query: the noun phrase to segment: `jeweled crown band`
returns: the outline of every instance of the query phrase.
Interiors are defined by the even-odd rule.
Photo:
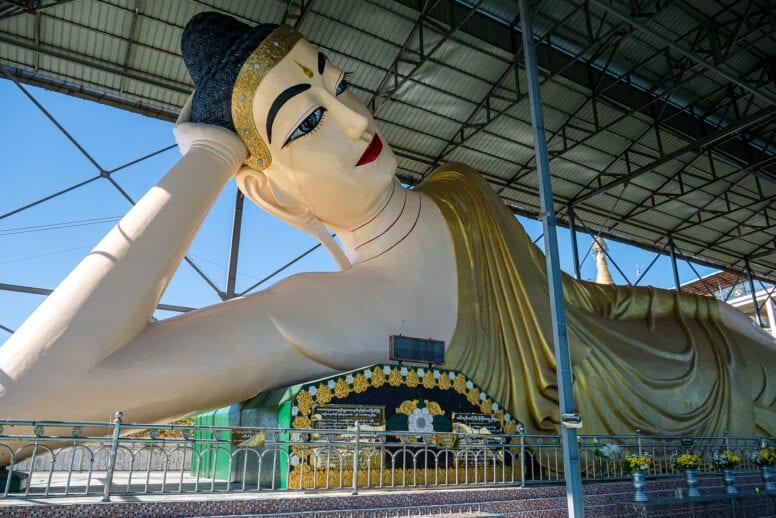
[[[234,85],[231,103],[231,108],[233,123],[238,134],[248,150],[249,156],[245,161],[246,165],[257,170],[261,170],[269,166],[271,162],[271,157],[268,147],[259,134],[254,121],[252,108],[254,95],[262,79],[269,73],[271,69],[287,55],[302,36],[288,25],[281,25],[266,38],[247,59],[241,68]]]

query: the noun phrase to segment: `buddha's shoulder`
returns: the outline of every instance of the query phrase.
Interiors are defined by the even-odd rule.
[[[491,189],[488,183],[479,171],[465,164],[458,162],[448,162],[432,170],[421,185],[432,185],[437,183],[452,182],[471,184],[481,190],[486,189]]]
[[[498,197],[482,174],[475,169],[462,163],[450,162],[439,167],[430,173],[424,181],[416,189],[435,198],[462,197],[470,201],[472,196],[476,199],[493,203],[499,201]]]

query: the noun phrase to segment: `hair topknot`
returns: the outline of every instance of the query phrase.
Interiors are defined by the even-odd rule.
[[[181,40],[181,54],[195,86],[195,91],[192,107],[191,121],[217,125],[235,131],[231,114],[231,100],[233,87],[242,65],[265,38],[278,26],[274,24],[262,24],[252,27],[230,16],[215,12],[206,12],[195,15],[184,28]]]

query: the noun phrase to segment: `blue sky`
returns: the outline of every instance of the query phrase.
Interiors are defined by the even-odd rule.
[[[105,177],[33,207],[5,217],[11,211],[99,175],[99,171],[12,82],[0,79],[0,189],[3,194],[0,204],[0,283],[53,289],[132,205]],[[172,124],[72,97],[24,86],[101,166],[108,171],[173,144]],[[246,201],[237,286],[240,292],[316,244],[315,240],[270,216]],[[216,203],[189,251],[189,256],[220,288],[224,290],[236,186],[231,181]],[[172,149],[114,173],[110,176],[132,199],[137,200],[179,159],[178,149]],[[218,295],[186,263],[178,270],[161,302],[199,308],[219,301]],[[42,301],[42,296],[0,290],[0,325],[15,330]],[[610,241],[610,254],[633,283],[637,262],[643,273],[656,254]],[[325,251],[318,249],[266,284],[263,288],[288,275],[304,271],[329,271],[337,268]],[[674,286],[669,258],[662,255],[640,283],[669,288]],[[594,259],[587,253],[592,239],[584,233],[577,233],[581,260],[587,255],[582,267],[582,279],[595,279]],[[573,274],[569,232],[561,228],[558,235],[562,269]],[[534,239],[542,234],[541,222],[519,218]],[[692,281],[697,276],[685,262],[679,262],[680,282]],[[610,270],[616,283],[627,283],[611,263]],[[702,276],[714,270],[694,266]],[[0,344],[11,335],[0,329]],[[173,313],[157,312],[157,318],[165,318]]]

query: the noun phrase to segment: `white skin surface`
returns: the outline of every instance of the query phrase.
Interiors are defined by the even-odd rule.
[[[322,77],[317,74],[317,51],[303,40],[264,79],[255,96],[254,115],[265,140],[267,111],[279,92],[292,85],[307,83],[312,87],[283,105],[273,124],[272,165],[263,173],[241,170],[239,185],[263,185],[268,179],[275,195],[268,201],[280,207],[300,203],[339,234],[354,267],[340,272],[304,274],[291,277],[264,291],[156,323],[148,320],[212,203],[248,153],[235,134],[219,128],[190,123],[179,125],[176,134],[187,154],[139,202],[0,349],[0,416],[15,418],[103,420],[122,409],[125,421],[153,422],[249,398],[262,390],[387,360],[389,334],[402,334],[450,341],[455,327],[457,304],[456,268],[449,234],[437,208],[418,193],[402,189],[395,177],[396,161],[386,144],[377,160],[356,168],[356,164],[377,130],[366,108],[348,91],[340,92],[342,72],[328,62]],[[321,105],[327,110],[318,128],[284,146],[286,139],[309,113]],[[305,77],[296,61],[316,72],[312,78]],[[252,191],[247,196],[267,204]]]

